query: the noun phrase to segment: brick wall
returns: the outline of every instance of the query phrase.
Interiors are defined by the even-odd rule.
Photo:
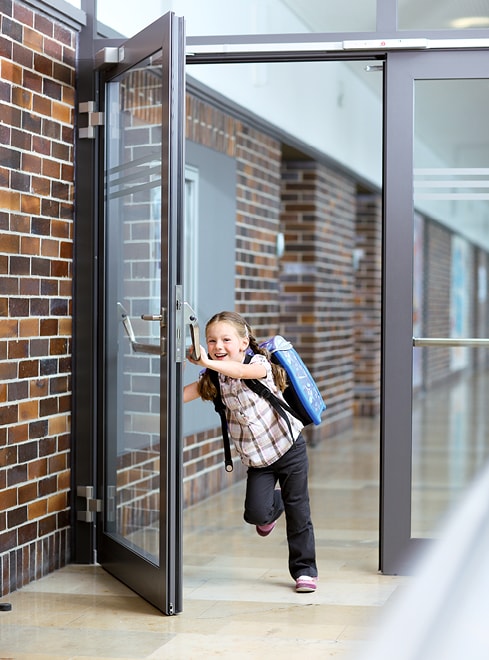
[[[450,337],[450,273],[451,251],[451,233],[437,224],[428,222],[425,226],[425,251],[426,255],[425,266],[425,293],[424,297],[425,305],[423,313],[426,337]],[[446,378],[449,373],[450,349],[445,347],[434,347],[425,350],[425,387],[430,387],[433,383]]]
[[[354,261],[355,294],[354,311],[354,415],[372,417],[378,415],[380,411],[381,347],[382,263],[382,197],[377,194],[363,194],[357,196],[357,209],[355,247],[357,251]]]
[[[0,380],[0,564],[1,594],[5,594],[67,562],[70,554],[69,529],[70,515],[71,301],[73,195],[73,132],[75,33],[39,12],[11,0],[0,0]]]
[[[353,363],[354,357],[353,318],[353,272],[352,263],[355,231],[356,197],[355,183],[347,177],[313,161],[291,161],[282,163],[282,209],[281,220],[285,235],[285,248],[280,275],[281,293],[281,326],[284,335],[293,342],[316,380],[328,407],[320,427],[308,427],[307,434],[312,441],[351,426],[353,413]]]
[[[474,289],[474,299],[473,303],[474,313],[474,337],[489,337],[489,306],[487,297],[488,293],[489,265],[489,255],[478,247],[474,256],[474,265],[473,280],[475,284]],[[473,362],[475,366],[482,369],[487,367],[489,363],[489,350],[485,348],[475,348]]]
[[[236,293],[236,310],[245,317],[252,327],[258,340],[265,339],[281,331],[281,306],[279,284],[279,260],[277,256],[277,238],[280,228],[281,161],[281,144],[274,139],[248,126],[237,123],[236,154],[238,170],[237,192]]]

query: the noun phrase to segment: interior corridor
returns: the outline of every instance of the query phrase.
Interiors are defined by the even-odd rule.
[[[0,657],[21,660],[28,658],[51,660],[55,658],[186,659],[214,657],[229,658],[293,658],[302,652],[309,658],[353,658],[374,625],[379,613],[406,578],[383,576],[378,573],[378,527],[379,431],[377,421],[360,420],[353,431],[322,442],[319,446],[309,449],[310,466],[310,491],[316,536],[320,581],[316,594],[296,594],[287,570],[287,552],[283,519],[269,537],[261,538],[242,519],[244,484],[239,484],[184,513],[184,612],[174,617],[165,617],[97,566],[69,566],[23,588],[4,599],[12,604],[11,612],[0,612]]]

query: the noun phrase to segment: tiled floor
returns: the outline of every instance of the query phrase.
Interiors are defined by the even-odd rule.
[[[196,658],[261,658],[286,660],[302,654],[310,660],[318,658],[355,658],[374,627],[380,611],[407,578],[383,576],[378,573],[378,422],[362,420],[354,431],[323,442],[320,446],[310,449],[310,489],[317,544],[320,585],[315,594],[296,594],[288,572],[283,519],[268,538],[260,538],[242,519],[243,483],[184,513],[184,612],[174,617],[165,617],[97,566],[69,566],[10,595],[11,612],[0,612],[0,658],[32,659],[159,659],[192,660]]]

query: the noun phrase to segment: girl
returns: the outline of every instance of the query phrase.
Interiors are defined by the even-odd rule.
[[[267,351],[260,349],[249,324],[237,313],[224,311],[213,316],[205,327],[207,351],[201,346],[201,357],[197,362],[189,356],[190,362],[218,372],[222,399],[225,406],[229,434],[243,463],[248,466],[244,516],[245,521],[256,526],[257,533],[263,537],[268,536],[274,528],[280,515],[285,511],[289,559],[289,570],[298,592],[314,592],[317,585],[317,574],[314,533],[310,512],[308,488],[308,460],[305,441],[301,433],[303,426],[294,416],[288,415],[293,437],[285,421],[264,398],[256,394],[243,383],[241,379],[260,379],[279,397],[286,384],[285,370],[269,361]],[[184,387],[184,402],[200,398],[213,401],[216,391],[209,375],[205,371],[200,379]],[[254,354],[249,363],[243,361],[249,348]],[[275,488],[278,481],[280,488]]]

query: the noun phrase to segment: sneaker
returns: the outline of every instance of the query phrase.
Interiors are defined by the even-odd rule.
[[[303,593],[310,592],[314,592],[317,587],[317,577],[308,576],[304,575],[300,576],[296,579],[296,592]]]
[[[273,521],[272,523],[264,525],[258,525],[256,526],[256,530],[259,536],[264,537],[268,536],[273,530],[276,525],[276,521]]]

